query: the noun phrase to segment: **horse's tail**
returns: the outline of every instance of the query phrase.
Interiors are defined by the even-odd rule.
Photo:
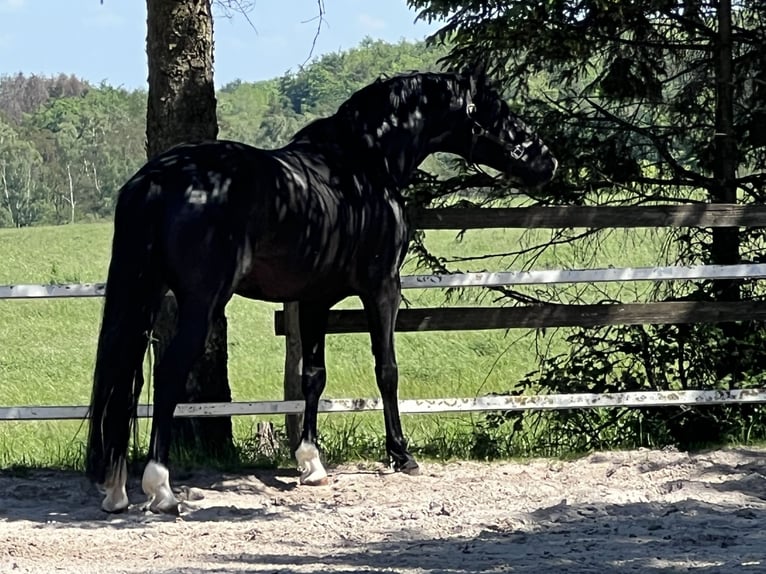
[[[160,271],[157,249],[161,211],[160,194],[155,192],[148,177],[137,175],[120,190],[114,220],[114,231],[111,260],[108,273],[102,321],[98,342],[90,410],[90,422],[86,456],[86,473],[94,482],[103,483],[108,470],[117,468],[125,462],[131,430],[135,420],[138,400],[143,383],[143,361],[155,315],[165,291]]]

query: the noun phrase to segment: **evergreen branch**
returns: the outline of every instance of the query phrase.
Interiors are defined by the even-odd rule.
[[[668,148],[667,143],[661,140],[657,135],[646,129],[631,123],[615,115],[586,96],[584,98],[591,106],[608,119],[629,130],[650,140],[654,145],[659,154],[660,154],[676,173],[685,176],[689,181],[693,182],[701,187],[707,188],[714,183],[712,179],[701,175],[690,170],[684,167],[677,161]]]

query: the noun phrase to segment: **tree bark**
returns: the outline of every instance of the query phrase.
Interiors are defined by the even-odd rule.
[[[717,13],[718,35],[715,47],[716,64],[715,68],[716,80],[715,139],[714,186],[710,189],[712,203],[737,203],[736,173],[738,161],[734,124],[732,5],[730,0],[719,0]],[[729,352],[723,353],[723,359],[716,365],[717,379],[729,381],[729,386],[736,386],[742,375],[736,350],[742,331],[742,326],[732,321],[719,325],[724,339],[720,342]],[[724,265],[740,263],[740,246],[739,229],[735,227],[712,229],[711,263]],[[713,294],[717,301],[737,301],[741,299],[740,281],[732,280],[714,281]]]
[[[180,143],[216,139],[218,131],[215,94],[213,80],[213,21],[209,0],[147,0],[147,48],[149,75],[149,87],[147,111],[147,156],[150,158]]]
[[[736,171],[738,162],[736,141],[734,132],[733,79],[733,49],[731,0],[721,0],[718,4],[718,37],[715,48],[716,70],[715,157],[714,172],[715,184],[711,189],[711,199],[713,203],[737,203]],[[713,264],[735,264],[739,262],[740,253],[739,231],[737,227],[713,229],[711,255]],[[715,290],[717,299],[734,301],[740,299],[739,281],[717,281]]]
[[[218,131],[213,74],[213,23],[210,0],[147,0],[147,49],[149,76],[147,115],[147,157],[152,157],[178,144],[216,139]],[[214,322],[204,356],[200,359],[187,382],[185,402],[231,401],[231,395],[227,375],[227,342],[226,319],[223,315]],[[231,417],[197,419],[177,419],[174,424],[174,437],[178,444],[199,449],[206,455],[216,456],[230,452],[232,445]],[[167,296],[154,327],[156,366],[175,329],[176,313],[175,299]]]

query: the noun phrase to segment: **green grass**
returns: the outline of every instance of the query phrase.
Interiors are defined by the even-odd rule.
[[[87,405],[102,303],[100,299],[0,301],[0,405]],[[400,333],[397,338],[401,398],[466,397],[506,391],[537,365],[538,352],[562,349],[560,336],[555,330],[537,338],[532,331],[499,331]],[[0,285],[19,283],[80,283],[104,281],[108,264],[111,239],[111,223],[0,230]],[[226,310],[229,318],[229,371],[234,400],[281,399],[285,341],[273,333],[273,312],[280,306],[235,297]],[[21,464],[77,466],[87,428],[78,422],[0,422],[0,468]],[[437,255],[448,258],[497,253],[491,260],[463,261],[452,266],[464,271],[520,269],[520,263],[503,254],[551,235],[549,231],[484,230],[467,232],[458,239],[456,232],[436,231],[427,234],[427,245]],[[535,268],[657,265],[662,238],[645,231],[614,232],[600,244],[576,250],[562,247],[549,250],[535,262]],[[328,384],[325,397],[377,397],[367,335],[329,335],[327,343]],[[382,415],[374,414],[321,416],[329,458],[367,456],[371,445],[382,447]],[[404,425],[413,443],[430,456],[461,454],[477,415],[458,416],[405,416]],[[410,290],[404,293],[408,303],[417,306],[490,304],[495,295],[479,289],[467,289],[458,298],[440,290]],[[567,300],[598,299],[606,292],[629,299],[645,285],[598,287],[590,293],[579,287],[562,287],[561,296]],[[246,443],[256,420],[252,417],[235,418],[235,432],[239,441]],[[425,272],[408,260],[405,273]],[[357,306],[358,301],[347,301],[342,306]],[[532,295],[539,290],[533,286],[526,291]]]

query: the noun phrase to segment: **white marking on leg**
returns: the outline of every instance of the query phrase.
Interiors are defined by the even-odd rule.
[[[142,488],[144,492],[149,498],[149,507],[152,512],[159,512],[171,514],[179,514],[179,503],[173,494],[169,482],[169,471],[164,465],[153,460],[150,460],[145,469],[142,479]]]
[[[124,511],[129,505],[129,501],[126,490],[127,472],[127,466],[124,459],[109,468],[106,479],[102,487],[105,497],[102,502],[101,507],[104,511],[112,513]]]
[[[295,455],[302,472],[300,479],[300,483],[312,486],[327,484],[328,476],[326,471],[321,462],[318,450],[314,444],[304,440],[296,451]]]

